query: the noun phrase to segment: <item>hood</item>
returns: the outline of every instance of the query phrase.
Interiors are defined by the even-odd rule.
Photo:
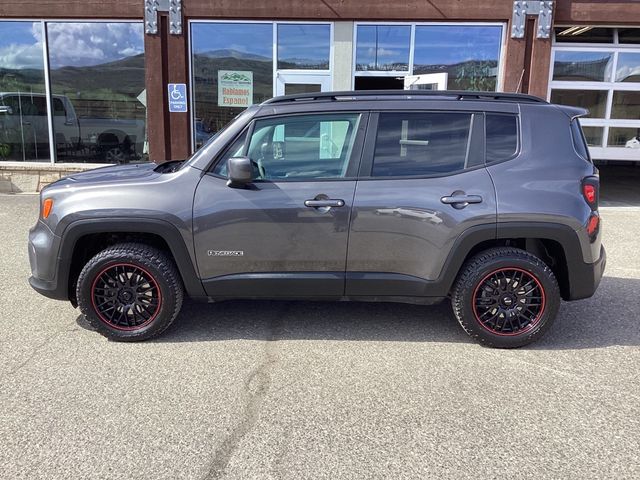
[[[80,183],[90,183],[115,182],[133,180],[139,180],[147,177],[150,179],[161,174],[153,171],[158,166],[154,163],[150,162],[140,164],[126,165],[108,166],[70,175],[66,179]]]

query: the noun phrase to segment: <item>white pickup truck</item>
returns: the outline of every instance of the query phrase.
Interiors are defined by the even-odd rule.
[[[142,156],[145,137],[145,121],[141,119],[121,119],[86,117],[77,115],[72,102],[66,95],[52,95],[54,138],[58,158],[67,161],[105,161],[111,163],[127,163]],[[12,160],[25,160],[49,158],[49,139],[47,117],[46,96],[40,93],[8,92],[0,92],[0,157]]]

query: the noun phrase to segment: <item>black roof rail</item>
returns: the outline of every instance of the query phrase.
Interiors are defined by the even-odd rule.
[[[526,94],[494,92],[433,90],[362,90],[360,91],[345,91],[308,93],[275,97],[262,103],[264,105],[305,101],[344,101],[364,99],[373,99],[388,100],[399,97],[414,98],[426,98],[456,100],[481,100],[504,101],[523,103],[549,103],[538,97]]]

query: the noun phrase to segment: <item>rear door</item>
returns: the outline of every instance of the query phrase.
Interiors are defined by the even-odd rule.
[[[494,187],[484,164],[484,113],[468,111],[412,111],[381,111],[371,115],[361,169],[361,177],[356,188],[348,248],[346,294],[350,296],[431,296],[433,284],[439,279],[446,259],[456,240],[467,229],[478,224],[494,228],[496,219],[496,201]]]
[[[205,175],[197,188],[194,201],[194,239],[199,270],[207,293],[214,297],[338,297],[343,296],[349,220],[368,115],[357,112],[342,112],[280,116],[257,119],[233,143],[221,157],[212,171]],[[233,156],[248,156],[255,164],[256,180],[244,189],[227,187],[226,161]]]

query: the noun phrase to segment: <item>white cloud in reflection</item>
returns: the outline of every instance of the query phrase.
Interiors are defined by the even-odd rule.
[[[115,61],[123,58],[143,53],[143,27],[141,23],[62,23],[50,22],[48,26],[49,52],[49,60],[51,68],[58,68],[64,66],[72,66],[79,67],[93,65]],[[35,22],[31,26],[31,32],[32,41],[27,43],[23,37],[14,42],[6,38],[0,44],[0,68],[12,69],[43,68],[42,39],[41,23]]]
[[[126,57],[143,53],[143,39],[142,24],[138,23],[49,23],[48,30],[50,61],[51,68],[56,68],[64,66],[84,66],[101,64],[121,59]]]

